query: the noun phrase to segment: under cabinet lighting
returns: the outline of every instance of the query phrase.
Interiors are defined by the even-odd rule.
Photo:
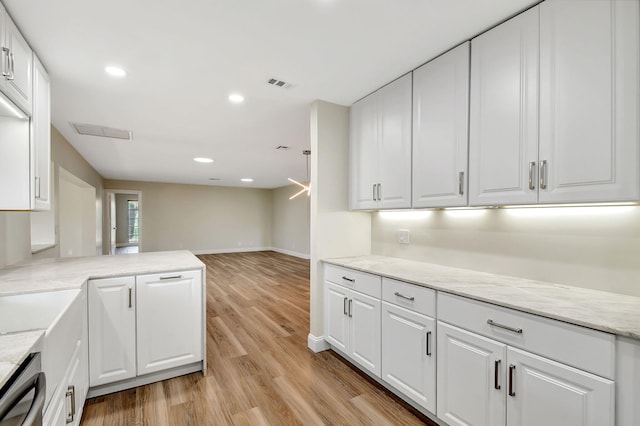
[[[194,160],[193,161],[201,163],[213,163],[214,161],[213,159],[204,157],[197,157],[192,159]]]
[[[244,182],[252,182],[255,180],[251,178],[242,178],[241,181]]]

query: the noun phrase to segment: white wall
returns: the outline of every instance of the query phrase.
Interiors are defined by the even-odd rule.
[[[640,296],[640,206],[528,208],[504,209],[386,212],[372,213],[372,253],[378,254],[557,283],[631,295]],[[411,245],[397,244],[396,236],[399,229],[410,230]]]
[[[59,253],[60,257],[96,256],[96,221],[95,188],[61,168],[58,169],[59,179],[58,193]]]
[[[289,201],[289,197],[298,192],[300,187],[296,185],[290,185],[272,190],[271,246],[274,250],[304,258],[309,258],[310,250],[310,197],[303,194]]]
[[[141,251],[150,251],[186,249],[199,253],[209,253],[269,249],[271,245],[271,213],[272,209],[271,190],[227,187],[107,180],[104,188],[116,190],[142,190],[141,215]]]
[[[312,184],[311,201],[311,251],[310,326],[309,347],[316,350],[322,349],[321,343],[314,347],[314,342],[319,342],[323,334],[323,276],[321,259],[327,258],[370,254],[371,246],[371,215],[367,213],[348,212],[349,168],[349,108],[321,101],[315,101],[311,107],[311,180]]]

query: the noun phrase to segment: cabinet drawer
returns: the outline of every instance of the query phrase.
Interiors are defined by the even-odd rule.
[[[436,299],[434,290],[411,284],[387,278],[383,278],[382,285],[382,299],[387,302],[413,310],[419,313],[433,317],[435,316],[435,309]]]
[[[526,313],[440,292],[437,299],[438,319],[508,344],[610,379],[614,379],[615,345],[615,337],[610,334]],[[502,325],[521,332],[517,332],[499,327]],[[494,326],[488,323],[493,320]]]
[[[324,269],[325,275],[325,280],[380,299],[381,297],[381,277],[374,275],[337,266],[326,264]]]

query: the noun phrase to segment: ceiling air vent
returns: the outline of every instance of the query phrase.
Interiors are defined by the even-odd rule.
[[[276,87],[284,88],[288,88],[291,87],[291,84],[275,78],[270,78],[267,82],[267,83]]]
[[[127,140],[132,140],[132,132],[128,130],[118,129],[103,126],[86,124],[76,123],[70,123],[76,132],[81,135],[86,135]]]

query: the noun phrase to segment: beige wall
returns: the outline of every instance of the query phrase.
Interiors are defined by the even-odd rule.
[[[51,134],[51,154],[55,169],[53,185],[58,185],[58,166],[62,167],[84,181],[96,188],[96,253],[102,253],[102,178],[52,125]],[[30,212],[0,212],[0,267],[31,260]],[[39,253],[37,257],[58,257],[58,247]],[[54,199],[54,209],[58,201]],[[60,191],[54,191],[55,197]]]
[[[313,350],[322,350],[323,322],[323,274],[321,259],[326,258],[369,254],[371,249],[371,214],[348,211],[349,153],[349,108],[321,101],[315,101],[311,106],[310,116],[311,146],[311,179],[313,183],[311,195],[311,214],[310,329],[308,344]]]
[[[398,212],[372,213],[372,253],[398,257],[575,286],[640,296],[640,206],[535,208]],[[409,229],[411,244],[403,246],[395,241],[398,229]]]
[[[199,253],[205,253],[267,249],[271,246],[271,190],[208,186],[109,180],[105,180],[105,188],[116,190],[141,190],[142,194],[140,206],[141,212],[140,232],[141,236],[140,251],[153,251],[179,249],[187,249]]]
[[[272,209],[271,232],[272,235],[271,244],[274,250],[304,258],[309,258],[310,248],[310,197],[303,194],[289,201],[289,197],[299,191],[300,187],[296,185],[290,185],[272,190]]]

